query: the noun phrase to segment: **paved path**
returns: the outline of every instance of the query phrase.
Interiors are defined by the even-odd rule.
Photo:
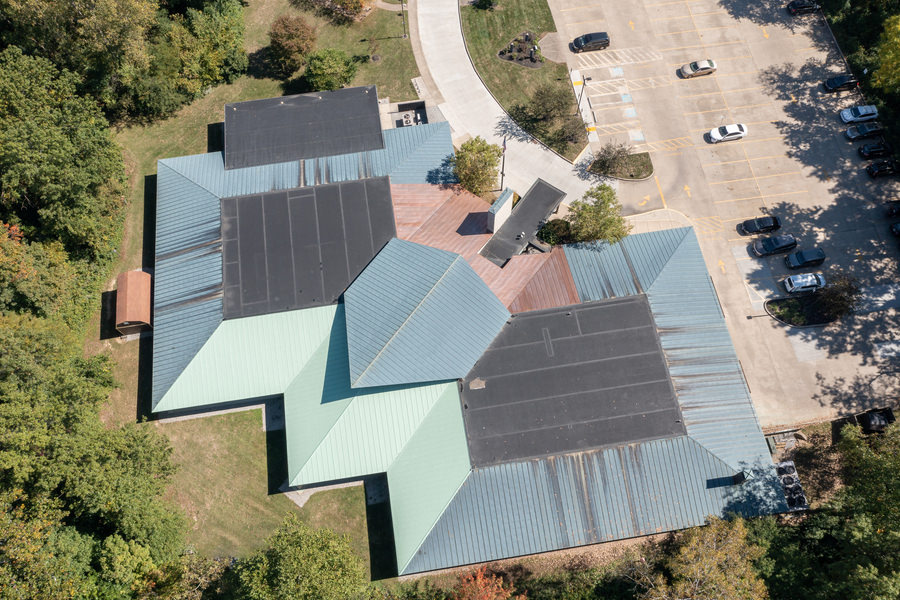
[[[417,34],[428,70],[444,101],[439,107],[453,129],[454,137],[479,136],[495,144],[503,144],[502,130],[509,127],[509,117],[485,87],[475,70],[468,56],[463,38],[457,0],[426,0],[416,3]],[[521,130],[513,125],[516,139],[507,138],[504,184],[523,195],[538,176],[567,193],[564,203],[580,198],[592,182],[581,178],[573,165],[535,141],[529,141]]]

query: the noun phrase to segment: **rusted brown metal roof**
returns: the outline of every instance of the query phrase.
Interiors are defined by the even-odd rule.
[[[508,306],[512,313],[553,308],[575,304],[580,302],[574,282],[565,253],[561,247],[556,247],[550,254],[539,270]]]
[[[140,270],[135,270],[122,273],[117,277],[116,309],[116,326],[129,325],[144,323],[149,325],[151,321],[151,274]]]
[[[398,238],[459,254],[466,260],[500,300],[513,312],[557,307],[577,303],[579,299],[564,255],[561,250],[548,254],[530,254],[513,256],[502,269],[477,253],[492,236],[487,231],[487,213],[489,206],[484,200],[456,186],[451,187],[427,184],[392,184],[391,188]]]

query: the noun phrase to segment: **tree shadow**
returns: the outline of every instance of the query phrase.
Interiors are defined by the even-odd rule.
[[[452,156],[449,155],[444,158],[439,166],[429,170],[426,175],[426,183],[438,185],[444,188],[453,186],[458,183],[456,176],[453,169]]]
[[[508,114],[504,114],[503,118],[497,123],[494,130],[497,135],[524,142],[536,142],[533,136],[520,126],[513,117]]]

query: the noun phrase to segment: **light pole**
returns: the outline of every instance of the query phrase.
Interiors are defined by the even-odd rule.
[[[406,25],[404,5],[404,0],[400,0],[401,11],[400,12],[402,22],[403,34],[403,38],[405,39],[408,37],[406,29]]]
[[[580,104],[587,82],[593,79],[590,77],[583,77],[582,82],[582,87],[578,97],[577,107],[576,112],[576,116],[580,115]]]

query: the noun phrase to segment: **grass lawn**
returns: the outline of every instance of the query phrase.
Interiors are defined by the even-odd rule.
[[[174,460],[182,467],[168,494],[184,509],[190,522],[189,540],[201,553],[242,556],[256,549],[281,521],[287,511],[296,511],[311,523],[349,534],[355,549],[367,560],[368,551],[363,488],[359,487],[316,493],[302,510],[284,496],[267,494],[266,434],[261,429],[260,410],[176,422],[148,424],[169,437],[174,450]],[[168,119],[148,125],[119,127],[114,135],[122,148],[129,176],[128,211],[122,246],[114,273],[142,267],[145,177],[155,174],[157,159],[206,152],[207,124],[222,121],[224,103],[282,95],[287,87],[282,80],[245,76],[231,84],[215,87],[209,94],[187,106]],[[336,27],[315,16],[309,16],[319,27],[319,47],[340,47],[352,54],[369,54],[370,48],[383,57],[378,63],[363,63],[353,84],[377,83],[380,95],[402,100],[416,97],[410,79],[418,75],[409,40],[402,40],[399,14],[376,9],[364,22]],[[99,311],[88,327],[85,349],[86,354],[107,353],[112,357],[118,386],[101,415],[110,426],[136,420],[137,406],[139,343],[100,339]],[[245,9],[246,47],[251,52],[266,45],[269,25],[278,15],[298,12],[285,0],[250,0]]]
[[[542,69],[532,69],[506,62],[497,57],[497,53],[506,44],[524,31],[534,31],[539,37],[556,29],[546,0],[506,0],[493,11],[478,10],[471,6],[461,7],[462,24],[468,50],[477,71],[486,85],[508,113],[517,105],[526,104],[539,86],[549,84],[565,88],[570,95],[570,115],[576,115],[576,100],[569,81],[566,65],[546,60]],[[587,144],[586,134],[582,131],[582,140],[567,145],[565,152],[560,153],[572,161]]]
[[[779,319],[791,325],[799,326],[827,324],[836,320],[833,316],[829,315],[821,306],[815,294],[801,296],[775,299],[766,302],[766,308]]]

